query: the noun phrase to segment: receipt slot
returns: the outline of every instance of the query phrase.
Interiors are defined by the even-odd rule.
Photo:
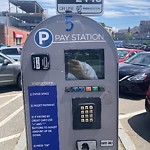
[[[113,41],[107,31],[97,23],[91,19],[80,15],[70,14],[64,14],[52,17],[39,24],[30,34],[24,46],[22,53],[22,60],[23,90],[25,110],[25,116],[27,139],[27,146],[28,150],[108,150],[118,150],[118,80],[117,53]]]

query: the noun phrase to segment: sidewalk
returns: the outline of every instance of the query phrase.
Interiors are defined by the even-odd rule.
[[[18,141],[17,145],[16,145],[14,150],[27,150],[26,147],[26,139],[25,128],[21,135],[19,140]],[[118,150],[126,150],[123,145],[119,137],[118,139]]]

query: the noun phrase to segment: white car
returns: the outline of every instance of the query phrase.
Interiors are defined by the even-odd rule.
[[[16,61],[20,61],[21,54],[22,48],[21,46],[5,46],[0,48],[0,52],[8,56]]]

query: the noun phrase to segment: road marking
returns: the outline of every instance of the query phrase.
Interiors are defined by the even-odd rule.
[[[19,94],[17,93],[13,94],[4,94],[0,95],[0,98],[2,98],[6,97],[15,96]]]
[[[18,138],[21,134],[20,132],[19,134],[17,134],[6,137],[0,139],[0,143],[8,141],[14,139],[14,138]]]
[[[147,111],[145,110],[142,110],[138,111],[126,114],[121,114],[119,115],[119,119],[123,119],[132,117],[139,114],[144,113]]]
[[[0,109],[4,107],[10,103],[14,101],[21,96],[22,96],[22,93],[19,94],[5,103],[1,105],[0,104]]]
[[[9,121],[14,117],[21,111],[23,110],[23,106],[21,106],[21,107],[9,116],[2,121],[0,123],[0,127],[1,127]]]

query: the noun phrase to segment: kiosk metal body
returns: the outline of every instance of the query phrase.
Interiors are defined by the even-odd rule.
[[[65,14],[52,17],[43,22],[32,31],[25,44],[23,49],[22,56],[23,91],[24,96],[25,114],[27,138],[27,146],[28,150],[80,150],[84,149],[89,150],[118,150],[118,77],[117,54],[115,46],[110,36],[104,28],[91,19],[80,15],[69,14]]]

